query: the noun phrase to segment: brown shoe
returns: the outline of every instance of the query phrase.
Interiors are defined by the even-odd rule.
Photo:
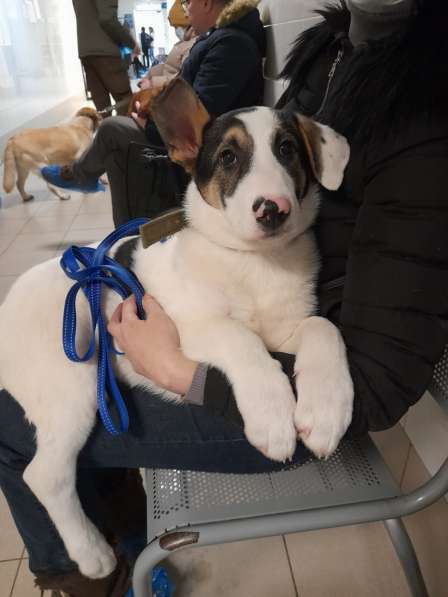
[[[129,567],[124,560],[119,560],[115,569],[109,576],[101,579],[90,579],[84,576],[78,571],[55,575],[38,575],[35,579],[35,584],[41,591],[48,590],[53,590],[52,597],[123,597],[131,586],[130,572]]]
[[[69,163],[68,165],[61,166],[60,171],[60,176],[63,180],[70,181],[74,180],[74,175],[72,167]]]

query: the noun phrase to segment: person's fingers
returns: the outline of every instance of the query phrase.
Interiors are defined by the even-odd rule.
[[[140,110],[141,105],[140,101],[136,100],[134,105],[135,107],[135,111],[138,113]]]
[[[151,310],[153,314],[158,311],[162,311],[163,309],[161,306],[152,295],[146,293],[143,297],[142,302],[143,307],[145,311],[148,315]]]
[[[109,327],[110,327],[114,329],[121,323],[122,317],[122,307],[123,303],[120,303],[116,308],[113,313],[109,320],[108,325],[108,330],[110,331]]]
[[[136,320],[138,320],[137,309],[135,299],[133,295],[129,296],[122,304],[122,322]]]

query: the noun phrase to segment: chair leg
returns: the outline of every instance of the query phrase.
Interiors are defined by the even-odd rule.
[[[140,554],[134,566],[133,577],[132,581],[133,587],[134,597],[152,597],[153,594],[151,584],[152,574],[152,570],[168,555],[167,552],[160,547],[158,539],[153,539]]]
[[[404,524],[400,518],[384,520],[383,521],[391,539],[404,571],[412,597],[429,597],[429,596],[416,554],[413,546]]]

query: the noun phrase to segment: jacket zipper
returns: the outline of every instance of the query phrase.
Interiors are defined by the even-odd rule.
[[[315,118],[320,114],[325,106],[329,92],[331,84],[335,74],[337,67],[342,60],[344,55],[344,49],[339,49],[337,55],[335,59],[328,74],[328,80],[323,100],[318,110],[314,115]]]

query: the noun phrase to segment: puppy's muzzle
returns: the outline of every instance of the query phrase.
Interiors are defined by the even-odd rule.
[[[257,223],[265,230],[271,232],[277,230],[285,221],[289,217],[291,206],[289,201],[286,197],[281,196],[277,197],[258,197],[253,204],[252,208],[255,214]]]

